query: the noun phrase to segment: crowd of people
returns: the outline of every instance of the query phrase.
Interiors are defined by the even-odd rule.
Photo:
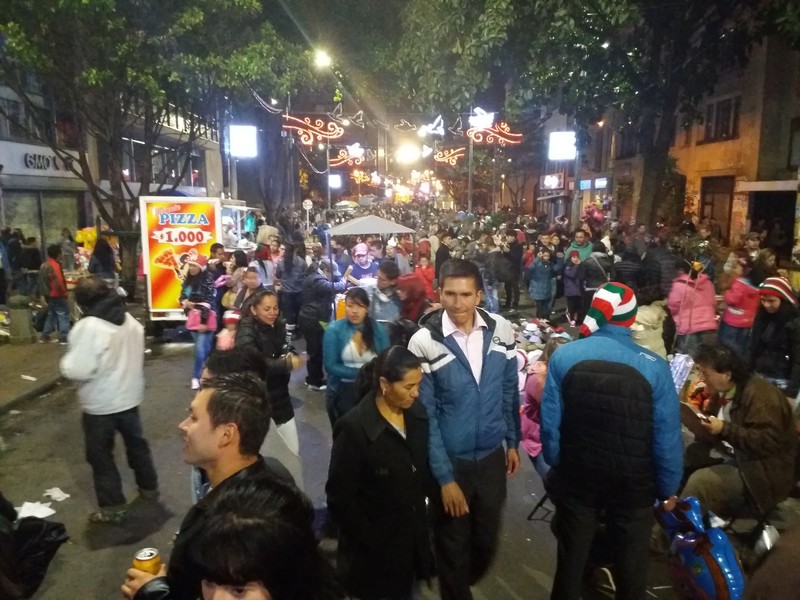
[[[552,599],[580,599],[587,567],[610,567],[620,600],[646,598],[647,550],[653,538],[653,509],[672,511],[680,494],[698,496],[703,508],[728,518],[747,502],[764,513],[786,498],[796,483],[797,429],[793,409],[800,384],[800,317],[795,293],[757,231],[722,257],[713,223],[687,220],[674,231],[610,225],[598,231],[585,224],[571,232],[564,221],[503,216],[472,219],[391,208],[386,216],[416,229],[417,235],[329,237],[324,219],[302,240],[294,227],[268,228],[250,257],[240,250],[228,256],[220,243],[190,262],[180,298],[194,342],[191,413],[181,424],[184,460],[192,466],[193,505],[181,526],[167,566],[157,576],[131,568],[121,589],[128,600],[202,598],[416,600],[423,584],[436,578],[442,600],[470,600],[472,587],[487,573],[498,550],[507,480],[519,471],[522,447],[556,507],[553,531],[559,544]],[[143,330],[124,310],[124,301],[101,274],[79,281],[75,295],[84,315],[71,332],[59,324],[60,247],[53,247],[41,269],[56,322],[44,333],[70,336],[61,371],[77,382],[98,506],[91,521],[123,523],[127,510],[110,442],[120,431],[141,496],[158,496],[158,478],[137,411],[143,397]],[[321,555],[314,539],[312,512],[297,473],[260,452],[270,428],[299,460],[301,444],[289,391],[290,374],[305,367],[307,389],[324,394],[333,440],[326,491],[330,518],[338,532],[336,574]],[[702,431],[687,449],[682,440],[679,396],[666,357],[691,355],[697,366],[706,392],[697,406]],[[560,332],[531,352],[520,351],[520,319]],[[526,289],[534,309],[526,315],[519,299]]]

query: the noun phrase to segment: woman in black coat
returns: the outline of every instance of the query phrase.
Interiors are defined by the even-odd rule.
[[[361,369],[359,385],[366,393],[360,403],[337,422],[326,489],[329,509],[340,528],[337,564],[346,592],[362,600],[409,600],[416,597],[418,583],[433,576],[433,558],[428,527],[426,498],[436,492],[428,466],[428,415],[417,398],[422,375],[419,359],[402,346],[391,346]]]
[[[264,358],[264,377],[276,430],[292,453],[299,457],[299,442],[294,412],[288,388],[291,371],[302,366],[302,359],[295,354],[287,342],[285,322],[279,318],[278,299],[274,291],[260,290],[250,297],[249,314],[243,316],[238,328],[235,341],[235,347],[252,347]]]

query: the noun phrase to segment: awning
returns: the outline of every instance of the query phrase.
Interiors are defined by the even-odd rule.
[[[414,230],[391,221],[373,215],[356,218],[336,226],[328,230],[327,233],[332,236],[347,235],[365,235],[369,234],[382,235],[397,233],[415,233]]]
[[[799,180],[794,179],[792,180],[756,181],[737,181],[735,187],[735,192],[797,192],[800,184]]]

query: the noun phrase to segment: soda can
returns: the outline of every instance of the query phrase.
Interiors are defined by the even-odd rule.
[[[146,572],[153,575],[157,575],[159,572],[162,564],[158,549],[154,548],[145,548],[140,550],[135,554],[132,565],[136,569]]]

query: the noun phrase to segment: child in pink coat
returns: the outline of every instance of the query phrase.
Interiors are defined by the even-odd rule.
[[[521,429],[522,433],[521,446],[528,454],[535,470],[543,481],[550,469],[543,456],[540,435],[540,416],[541,400],[545,382],[548,363],[552,355],[560,345],[566,343],[570,339],[560,336],[556,336],[549,339],[539,360],[532,363],[528,368],[528,372],[521,409]]]

